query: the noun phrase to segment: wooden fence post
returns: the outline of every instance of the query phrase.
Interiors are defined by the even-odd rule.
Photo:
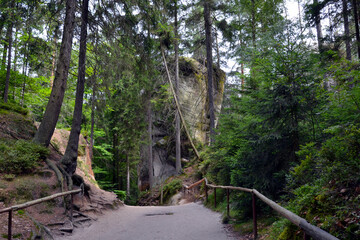
[[[204,180],[204,188],[205,194],[206,204],[208,201],[208,194],[206,182]]]
[[[230,190],[228,189],[226,189],[227,195],[227,216],[230,217],[230,214],[229,209],[230,211],[229,206],[229,200]]]
[[[13,210],[9,210],[8,217],[8,240],[11,240],[12,238],[12,216]]]
[[[255,195],[256,194],[252,193],[252,203],[253,219],[253,229],[254,239],[258,238],[257,237],[257,223],[256,208],[256,200]]]
[[[216,188],[214,188],[214,207],[215,209],[217,205],[216,198]]]

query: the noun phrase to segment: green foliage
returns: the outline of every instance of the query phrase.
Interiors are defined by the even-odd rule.
[[[176,194],[176,193],[182,189],[182,180],[180,179],[174,179],[168,183],[167,184],[163,186],[163,200],[165,203],[169,201],[172,196]]]
[[[126,199],[127,195],[126,196],[126,191],[118,190],[113,190],[116,195],[117,195],[120,200],[124,201]]]
[[[22,140],[13,141],[9,140],[0,140],[0,149],[2,153],[0,157],[0,168],[2,173],[12,174],[16,174],[29,173],[35,170],[36,167],[39,166],[41,161],[49,154],[49,150],[37,144],[28,141]]]
[[[291,192],[287,208],[308,220],[311,224],[320,225],[324,229],[341,239],[356,239],[360,237],[360,222],[355,213],[359,208],[360,202],[358,195],[356,186],[360,185],[360,158],[358,154],[360,150],[360,136],[357,105],[360,96],[358,84],[347,87],[348,83],[338,86],[339,91],[328,94],[329,102],[323,106],[322,118],[323,138],[316,143],[311,142],[301,147],[297,154],[301,162],[292,168],[287,178],[287,190]],[[296,230],[289,223],[282,221],[276,224],[277,231],[281,230],[283,235],[289,238]],[[340,66],[332,66],[331,69],[337,68]]]
[[[299,150],[299,146],[314,137],[315,127],[314,123],[315,113],[318,102],[317,96],[321,93],[319,80],[316,74],[316,59],[303,41],[289,43],[288,39],[296,38],[296,34],[292,32],[293,26],[284,24],[290,31],[274,40],[272,49],[262,53],[262,57],[256,59],[256,74],[250,76],[252,84],[247,91],[241,91],[234,89],[230,98],[229,106],[221,117],[218,129],[219,134],[213,148],[210,159],[219,159],[215,161],[209,161],[209,166],[205,169],[209,177],[218,184],[228,184],[258,189],[270,197],[276,197],[278,192],[285,186],[285,175],[291,165],[297,163],[298,159],[295,153]]]

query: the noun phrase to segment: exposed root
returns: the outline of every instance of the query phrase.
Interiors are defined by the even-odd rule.
[[[63,173],[62,174],[66,176],[66,178],[69,192],[71,189],[72,191],[73,185],[73,183],[72,178],[64,169],[60,164],[57,164],[58,169],[61,169],[59,170]]]
[[[56,175],[61,188],[61,192],[65,191],[64,190],[63,182],[64,178],[63,180],[63,175],[60,171],[58,167],[51,161],[48,159],[46,159],[46,162],[49,167],[54,171]]]
[[[44,232],[51,238],[49,239],[54,239],[54,237],[52,235],[50,230],[42,224],[36,220],[27,213],[26,212],[27,217],[29,217],[33,222],[40,230],[40,234],[43,235],[42,232]]]

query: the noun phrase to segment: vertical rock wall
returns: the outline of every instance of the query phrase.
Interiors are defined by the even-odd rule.
[[[180,78],[179,83],[179,102],[181,106],[181,110],[190,132],[196,143],[207,144],[209,136],[209,123],[208,104],[207,81],[207,69],[204,61],[200,62],[194,59],[185,57],[181,57],[179,60]],[[167,178],[176,174],[175,167],[175,156],[174,123],[172,115],[170,118],[165,117],[173,114],[175,110],[174,106],[164,106],[161,112],[153,112],[153,156],[154,184],[159,184]],[[225,78],[225,73],[214,66],[214,105],[216,113],[216,123],[220,112],[223,98]],[[141,159],[139,165],[139,186],[142,191],[148,187],[148,157],[147,146],[142,147]],[[186,135],[182,133],[182,157],[188,158],[192,157],[189,151],[189,145]]]

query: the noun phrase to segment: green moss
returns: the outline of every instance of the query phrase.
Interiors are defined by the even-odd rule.
[[[29,110],[21,107],[21,106],[11,103],[0,103],[0,109],[18,113],[25,116],[29,114]]]
[[[55,140],[51,140],[51,145],[56,149],[54,150],[60,151],[60,142],[59,144],[58,140],[54,139]]]
[[[83,145],[79,145],[78,150],[78,156],[84,156],[86,152],[85,150],[86,146],[87,145],[85,145],[81,144]]]

